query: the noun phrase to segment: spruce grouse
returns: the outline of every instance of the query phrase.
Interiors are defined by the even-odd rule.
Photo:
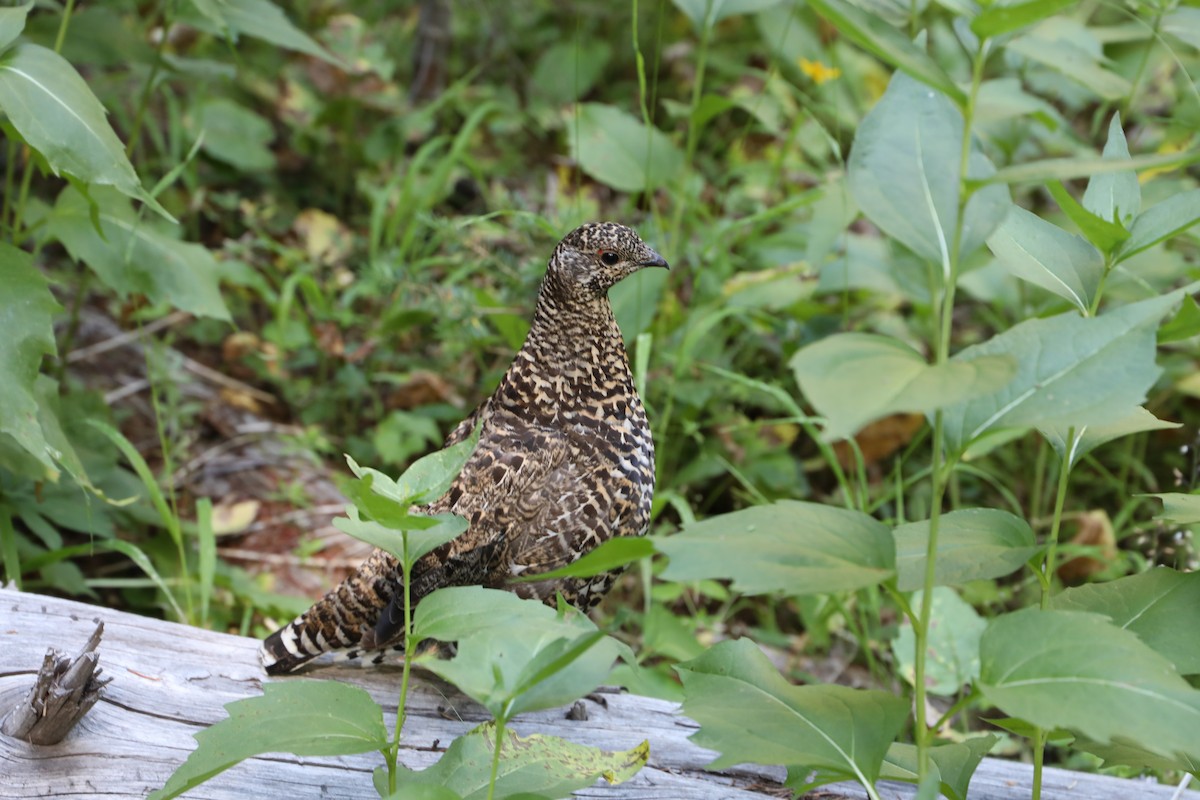
[[[611,537],[644,535],[649,523],[655,468],[651,434],[607,293],[619,281],[644,267],[668,267],[667,262],[630,228],[611,222],[585,224],[568,234],[555,248],[542,282],[529,335],[493,394],[451,432],[444,446],[464,440],[482,422],[479,443],[445,496],[418,509],[428,515],[451,511],[468,519],[469,527],[460,536],[420,559],[412,571],[411,599],[415,603],[439,587],[483,584],[554,604],[556,592],[584,611],[594,606],[610,587],[616,575],[511,583],[514,576],[533,575],[566,566]],[[403,648],[403,598],[401,570],[395,558],[378,549],[349,577],[306,612],[264,640],[261,657],[269,674],[289,673],[325,652],[344,651],[351,657]]]

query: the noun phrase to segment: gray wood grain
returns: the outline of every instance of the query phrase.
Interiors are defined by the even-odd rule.
[[[27,694],[48,647],[77,652],[101,619],[106,631],[98,650],[105,675],[113,678],[94,707],[59,745],[37,746],[0,734],[0,798],[141,798],[160,786],[195,747],[194,733],[225,717],[225,703],[259,694],[266,677],[257,659],[257,640],[202,630],[70,601],[0,589],[0,718]],[[612,691],[602,695],[607,705],[587,701],[587,721],[566,720],[564,708],[523,715],[512,725],[519,734],[543,733],[611,750],[628,749],[648,739],[651,747],[650,763],[635,778],[617,787],[599,783],[574,796],[607,800],[748,800],[779,796],[784,769],[745,765],[719,773],[703,771],[715,755],[687,740],[697,726],[669,702]],[[255,798],[372,798],[371,772],[383,762],[377,752],[354,756],[321,758],[269,755],[245,761],[184,796],[212,800]],[[439,680],[419,677],[411,687],[401,761],[418,770],[432,764],[453,738],[488,718],[487,712]],[[1174,788],[1048,768],[1042,796],[1048,800],[1170,799]],[[1029,796],[1031,769],[1026,765],[987,758],[972,781],[971,800],[1012,800]],[[337,666],[322,669],[316,676],[360,685],[385,707],[385,722],[393,724],[400,669]],[[837,784],[813,794],[825,800],[867,797],[855,784]],[[880,784],[880,795],[888,800],[907,800],[915,794],[912,786]],[[1178,800],[1200,800],[1200,792],[1184,792]]]

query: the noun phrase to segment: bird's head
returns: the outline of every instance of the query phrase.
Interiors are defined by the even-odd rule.
[[[611,287],[627,276],[645,267],[669,267],[664,258],[642,241],[634,229],[614,222],[585,223],[567,235],[556,248],[550,263],[550,271],[564,289],[572,293],[582,292],[595,297],[603,297]]]

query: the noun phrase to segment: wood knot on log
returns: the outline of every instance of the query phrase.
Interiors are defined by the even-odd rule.
[[[24,699],[8,712],[0,724],[0,733],[38,745],[50,745],[59,743],[95,703],[99,699],[101,691],[112,678],[101,678],[101,670],[98,666],[99,655],[96,651],[103,633],[103,623],[97,620],[97,627],[79,654],[73,658],[54,648],[49,649],[40,668],[36,681]]]

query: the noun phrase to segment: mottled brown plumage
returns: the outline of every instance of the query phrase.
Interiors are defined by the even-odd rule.
[[[555,249],[541,286],[529,335],[494,393],[452,431],[445,445],[462,441],[482,421],[479,444],[446,495],[420,509],[429,514],[451,511],[469,519],[467,531],[413,565],[411,595],[414,602],[443,586],[472,585],[509,589],[520,595],[553,603],[557,592],[582,609],[593,607],[610,587],[616,575],[512,584],[512,577],[534,575],[567,565],[612,536],[643,535],[648,527],[654,479],[654,449],[649,428],[607,294],[613,285],[642,267],[668,265],[628,227],[608,222],[587,224],[568,234]],[[403,648],[401,569],[392,555],[376,550],[354,574],[297,619],[265,640],[261,653],[268,673],[291,672],[322,653],[338,650],[355,654]]]

